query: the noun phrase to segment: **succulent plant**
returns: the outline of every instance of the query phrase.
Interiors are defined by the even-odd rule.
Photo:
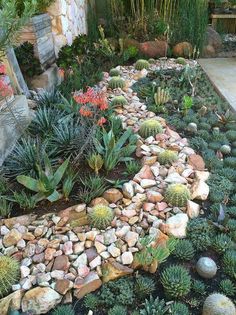
[[[115,306],[111,308],[108,312],[108,315],[127,315],[127,308],[125,306],[119,305],[115,305]]]
[[[148,61],[143,59],[139,59],[135,64],[135,69],[140,71],[144,69],[149,69],[150,65]]]
[[[0,256],[0,297],[2,297],[9,293],[10,290],[11,292],[11,287],[16,283],[19,278],[20,274],[20,268],[18,262],[12,258],[7,256]]]
[[[227,155],[231,153],[231,147],[230,146],[225,144],[226,145],[222,145],[220,148],[221,153],[225,155]]]
[[[231,231],[236,231],[236,219],[229,219],[227,222],[227,228]]]
[[[151,58],[147,61],[151,64],[153,64],[157,61],[153,58]]]
[[[124,105],[128,104],[128,103],[125,97],[121,95],[120,96],[116,96],[112,99],[111,104],[112,107],[120,106],[124,106]]]
[[[182,239],[184,240],[179,240],[173,252],[173,255],[179,259],[185,261],[191,260],[194,256],[195,252],[192,242],[188,240]]]
[[[220,254],[224,254],[228,249],[232,249],[234,244],[229,236],[225,234],[219,234],[214,237],[212,244],[213,249],[218,253]]]
[[[83,303],[86,309],[90,310],[95,311],[99,305],[99,299],[97,295],[90,293],[86,295],[84,299]]]
[[[168,89],[164,89],[164,88],[159,87],[158,86],[157,91],[154,95],[155,106],[156,105],[158,107],[167,103],[170,99],[170,94]]]
[[[185,296],[190,292],[191,286],[191,277],[187,269],[182,266],[178,265],[172,265],[163,270],[161,274],[161,282],[164,288],[165,294],[166,292],[167,297],[174,298],[180,298]]]
[[[144,309],[141,309],[140,311],[140,315],[165,315],[169,309],[169,306],[166,306],[166,304],[164,300],[160,300],[158,296],[154,300],[153,296],[150,296],[149,300],[146,299],[144,305]]]
[[[61,305],[57,307],[52,313],[52,315],[75,315],[75,311],[73,309],[71,305]]]
[[[92,154],[88,157],[87,161],[90,167],[90,168],[94,170],[97,175],[99,171],[102,167],[104,163],[104,161],[101,155],[99,154],[94,153]]]
[[[185,185],[181,184],[172,184],[168,186],[165,194],[165,198],[167,202],[173,206],[177,206],[182,207],[186,206],[187,202],[191,197],[190,191],[189,190]]]
[[[109,82],[109,83],[108,87],[112,89],[116,89],[119,88],[123,89],[125,86],[125,81],[119,76],[114,76]]]
[[[214,293],[210,295],[206,298],[206,299],[203,306],[203,311],[202,315],[223,315],[221,314],[228,315],[236,315],[236,309],[232,301],[224,295],[223,295],[219,293]]]
[[[187,236],[191,241],[192,242],[195,249],[201,251],[206,249],[211,245],[212,231],[211,227],[208,223],[206,219],[202,218],[196,218],[189,221],[187,227]]]
[[[217,266],[214,260],[208,257],[201,257],[197,262],[196,266],[196,270],[197,272],[202,278],[209,279],[213,278],[216,275],[217,271]]]
[[[224,166],[229,167],[236,168],[236,157],[228,157],[224,159]]]
[[[191,133],[197,133],[198,129],[198,127],[196,123],[192,122],[190,122],[187,127],[187,130]]]
[[[236,170],[228,167],[224,167],[224,168],[217,170],[216,169],[217,174],[224,177],[233,182],[235,182],[236,180]]]
[[[223,269],[226,274],[231,277],[235,280],[236,278],[236,250],[227,250],[223,256],[222,261]]]
[[[205,295],[206,293],[206,286],[203,281],[199,280],[194,280],[192,281],[192,285],[191,289],[195,292],[193,293],[196,293],[200,295]]]
[[[226,135],[227,139],[232,142],[235,141],[236,141],[236,130],[230,130],[228,131],[227,131],[225,135]]]
[[[186,65],[187,64],[186,59],[182,57],[178,57],[176,60],[176,63],[183,65]]]
[[[171,304],[170,309],[170,313],[173,315],[190,315],[189,309],[188,308],[185,304],[178,302],[173,302],[175,303]]]
[[[114,68],[110,69],[109,75],[112,77],[116,77],[120,76],[120,72],[117,68]]]
[[[141,125],[139,131],[140,136],[144,138],[145,139],[151,136],[155,136],[154,137],[158,134],[163,132],[163,130],[161,124],[155,119],[147,119],[149,120],[145,120]]]
[[[236,206],[232,206],[227,208],[227,212],[231,217],[236,218]]]
[[[113,210],[109,207],[101,204],[98,204],[92,208],[92,210],[89,214],[89,220],[91,225],[99,229],[104,229],[109,226],[114,216]]]
[[[219,283],[220,292],[221,292],[227,296],[229,297],[233,297],[235,295],[236,291],[236,287],[234,283],[229,279],[224,279],[226,280],[221,280],[220,285]]]
[[[177,161],[178,157],[177,153],[171,150],[166,150],[162,152],[161,152],[158,157],[158,162],[163,165],[170,164],[171,164]]]
[[[138,276],[136,280],[135,287],[134,286],[136,295],[141,299],[141,300],[153,293],[153,292],[155,289],[155,284],[153,280],[148,277],[144,276]]]

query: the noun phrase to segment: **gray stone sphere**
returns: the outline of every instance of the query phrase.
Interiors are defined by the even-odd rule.
[[[208,257],[201,257],[198,261],[196,265],[196,269],[199,275],[204,278],[207,279],[213,278],[216,274],[217,270],[217,266],[215,262],[215,261]]]

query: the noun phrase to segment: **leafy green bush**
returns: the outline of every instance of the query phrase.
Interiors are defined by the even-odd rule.
[[[195,252],[192,242],[188,240],[179,240],[173,252],[173,255],[179,259],[185,261],[191,260],[194,256]]]
[[[191,286],[191,277],[187,269],[182,266],[178,265],[173,265],[164,269],[161,274],[161,282],[164,288],[165,293],[167,297],[174,298],[180,298],[185,296],[190,292]]]

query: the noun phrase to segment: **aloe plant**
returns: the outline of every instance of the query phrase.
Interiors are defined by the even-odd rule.
[[[63,164],[54,172],[48,156],[45,153],[44,160],[45,170],[39,165],[37,165],[38,174],[38,178],[36,179],[28,176],[22,175],[17,176],[17,181],[28,189],[37,193],[34,196],[36,202],[46,199],[53,203],[58,200],[63,196],[58,191],[58,186],[61,181],[69,163],[69,159],[65,160]]]

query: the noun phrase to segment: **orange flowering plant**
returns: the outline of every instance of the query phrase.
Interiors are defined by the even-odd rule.
[[[73,97],[76,102],[79,106],[79,114],[83,117],[89,118],[93,120],[98,126],[103,126],[106,122],[107,121],[105,117],[104,117],[108,108],[108,102],[105,94],[103,91],[99,91],[94,89],[90,87],[89,86],[87,90],[85,93],[81,92],[75,92]]]

